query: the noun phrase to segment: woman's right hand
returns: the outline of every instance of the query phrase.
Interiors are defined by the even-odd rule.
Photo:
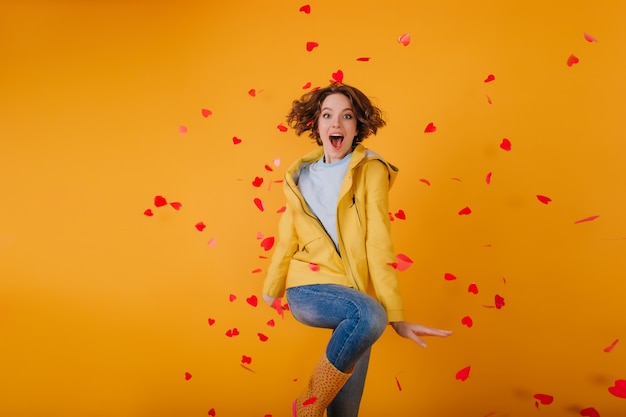
[[[263,294],[262,297],[265,302],[270,306],[273,307],[275,302],[276,298],[266,294]]]

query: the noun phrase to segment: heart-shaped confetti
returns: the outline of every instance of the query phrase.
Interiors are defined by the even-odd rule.
[[[625,380],[620,379],[615,381],[613,386],[609,387],[608,390],[613,396],[626,399],[626,380]]]
[[[604,352],[607,353],[611,352],[615,347],[619,341],[619,339],[615,339],[610,345],[603,349]]]
[[[214,417],[216,416],[216,412],[214,408],[213,408],[209,410],[208,413],[209,416]]]
[[[307,399],[303,402],[303,406],[306,406],[314,404],[317,400],[317,398],[316,397],[312,397]]]
[[[371,58],[369,57],[360,57],[356,59],[357,61],[362,62],[366,62],[370,61]]]
[[[263,239],[260,245],[265,251],[269,251],[273,247],[275,242],[275,238],[273,237],[268,237],[264,239]]]
[[[229,300],[230,302],[234,302],[237,298],[236,295],[232,294],[229,295]]]
[[[208,246],[211,247],[216,247],[216,238],[211,238],[208,242]]]
[[[232,138],[233,144],[235,144],[236,145],[241,143],[242,141],[243,140],[235,136]]]
[[[400,35],[398,39],[398,43],[400,43],[404,46],[408,46],[409,45],[411,40],[410,35],[409,33],[405,33],[401,35]]]
[[[275,325],[275,321],[272,319],[270,319],[266,324],[270,327],[274,327]]]
[[[500,144],[500,148],[506,151],[510,151],[511,149],[511,143],[509,139],[507,138],[503,138]]]
[[[492,101],[490,97],[488,96],[486,96],[488,104],[492,104]]]
[[[572,54],[568,57],[567,62],[567,66],[570,67],[571,67],[576,64],[579,63],[579,58]]]
[[[332,73],[332,78],[335,82],[340,83],[344,82],[343,81],[344,75],[343,71],[339,69],[337,72]]]
[[[471,208],[466,206],[458,212],[458,215],[468,215],[472,213],[472,212]]]
[[[542,203],[547,205],[548,204],[552,201],[549,197],[541,195],[536,195],[536,198]]]
[[[495,76],[493,74],[489,74],[485,80],[484,79],[484,83],[486,83],[491,82],[495,80]]]
[[[179,132],[181,135],[185,135],[188,131],[188,128],[186,126],[182,125],[180,126],[179,127]]]
[[[474,294],[478,294],[478,288],[476,283],[471,283],[468,287],[468,292]]]
[[[251,364],[252,360],[252,358],[248,356],[244,355],[242,355],[242,357],[241,362],[245,364]]]
[[[424,132],[425,133],[432,133],[436,132],[437,128],[434,124],[435,123],[431,122],[425,127]]]
[[[269,337],[261,333],[258,333],[259,340],[262,342],[264,342],[268,341]]]
[[[598,40],[596,38],[589,34],[585,33],[583,35],[585,40],[589,42],[596,42],[597,44]]]
[[[407,270],[413,263],[413,262],[407,255],[403,254],[397,254],[396,257],[397,263],[397,267],[396,269],[401,272]]]
[[[143,214],[144,214],[144,215],[149,217],[154,215],[154,214],[151,209],[146,209],[148,210],[145,210]]]
[[[163,196],[158,195],[154,197],[154,205],[157,207],[161,207],[167,205],[167,201],[166,200]]]
[[[473,321],[471,317],[470,316],[466,316],[462,318],[461,323],[469,328],[471,328],[473,325]]]
[[[277,210],[276,213],[280,213],[278,214],[285,212],[286,210],[286,206],[283,206]]]
[[[254,201],[254,203],[256,206],[260,211],[264,211],[264,206],[262,200],[258,198],[255,198]]]
[[[262,177],[260,177],[256,176],[254,180],[252,181],[252,185],[255,187],[260,187],[264,181]]]
[[[261,268],[257,268],[253,270],[252,269],[251,273],[255,274],[263,272],[262,271],[262,269]]]
[[[281,305],[281,300],[280,298],[276,298],[273,303],[272,306],[272,307],[280,316],[284,318],[284,311]]]
[[[550,395],[546,394],[539,393],[534,395],[533,394],[533,398],[537,400],[540,404],[545,405],[549,405],[554,401],[554,397]]]
[[[246,299],[246,302],[250,305],[254,307],[257,307],[258,303],[258,298],[256,295],[252,295]]]
[[[311,263],[308,264],[308,266],[311,271],[318,272],[320,269],[319,265],[311,262]]]
[[[306,89],[310,88],[312,84],[310,83],[312,82],[308,82],[304,85],[303,85],[302,89]]]
[[[488,186],[491,182],[492,174],[492,172],[488,172],[485,178],[485,181]]]
[[[429,181],[426,179],[419,179],[419,181],[429,186],[431,185],[430,181]]]
[[[600,415],[598,411],[594,408],[593,407],[590,407],[580,410],[579,414],[584,417],[600,417]]]
[[[277,128],[280,132],[284,132],[283,133],[288,131],[288,128],[281,123],[278,126],[277,124]]]
[[[457,372],[455,378],[456,380],[465,381],[469,378],[470,370],[471,370],[471,366],[468,366],[462,369]]]
[[[444,279],[448,281],[456,280],[457,278],[454,274],[450,273],[444,273]]]
[[[212,111],[208,109],[204,108],[202,108],[201,111],[202,116],[206,118],[212,115]]]
[[[208,318],[208,324],[209,326],[213,326],[215,323],[215,319],[211,318]]]
[[[195,228],[199,231],[202,232],[206,227],[205,223],[203,222],[199,222],[195,224]]]
[[[185,372],[185,380],[190,380],[192,378],[192,374],[188,373],[190,372]]]
[[[311,6],[307,4],[308,5],[304,5],[299,8],[299,11],[304,13],[306,14],[310,14],[311,10]]]
[[[593,221],[600,217],[599,215],[594,215],[596,216],[592,216],[575,221],[574,224],[578,224],[582,223],[589,222]]]
[[[501,309],[505,304],[504,298],[501,296],[497,294],[496,294],[494,298],[495,304],[495,308],[497,309]]]
[[[393,215],[397,218],[401,220],[406,220],[406,216],[405,212],[401,209],[400,209]]]
[[[179,202],[171,202],[170,205],[172,207],[176,210],[180,210],[180,209],[182,206],[183,205]]]
[[[320,45],[316,42],[315,42],[310,41],[306,43],[306,50],[310,52],[314,49]]]
[[[253,88],[248,91],[248,94],[252,97],[256,97],[257,93],[257,90]]]
[[[237,328],[232,328],[234,329],[228,329],[226,333],[227,338],[228,337],[232,337],[236,336],[240,334]]]

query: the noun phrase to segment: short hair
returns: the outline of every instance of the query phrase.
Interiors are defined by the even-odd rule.
[[[318,145],[322,145],[318,130],[318,121],[321,111],[321,107],[323,102],[329,95],[337,93],[345,95],[351,101],[357,122],[357,135],[354,140],[353,147],[364,139],[371,135],[375,135],[378,129],[386,125],[382,115],[382,111],[377,107],[373,105],[369,98],[362,92],[356,88],[342,83],[333,83],[326,87],[313,90],[305,94],[298,100],[294,100],[292,106],[291,110],[287,116],[287,122],[296,132],[298,136],[308,131],[310,137],[316,141]]]

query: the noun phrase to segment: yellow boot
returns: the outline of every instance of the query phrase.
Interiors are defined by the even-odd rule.
[[[300,394],[293,404],[293,417],[323,417],[325,410],[352,374],[350,373],[343,373],[332,365],[324,354],[315,367],[309,381],[308,386],[305,391]]]

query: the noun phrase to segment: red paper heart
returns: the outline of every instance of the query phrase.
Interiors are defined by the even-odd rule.
[[[420,179],[419,181],[429,186],[432,184],[426,179]]]
[[[273,247],[275,242],[275,238],[273,237],[268,237],[264,239],[263,239],[260,245],[265,251],[269,251]]]
[[[195,226],[196,229],[201,232],[206,228],[206,225],[202,222],[198,222]]]
[[[252,306],[255,307],[258,305],[258,299],[256,295],[249,296],[246,300],[247,303]]]
[[[318,265],[314,263],[309,263],[308,265],[310,270],[315,271],[313,272],[318,272],[320,270],[319,265]]]
[[[265,335],[261,333],[258,333],[258,336],[261,342],[265,342],[269,339],[268,336]]]
[[[274,327],[275,325],[275,321],[272,319],[270,319],[266,324],[270,327]]]
[[[306,89],[310,88],[312,84],[310,83],[312,82],[307,82],[302,88],[302,89]]]
[[[396,257],[397,263],[397,267],[396,269],[401,272],[407,270],[413,263],[413,262],[407,255],[401,254],[397,254]]]
[[[151,209],[146,209],[148,210],[145,210],[143,214],[147,216],[153,216],[154,214]]]
[[[189,372],[185,372],[185,380],[189,380],[193,377],[192,376]]]
[[[464,368],[457,372],[455,378],[458,380],[462,381],[466,381],[468,378],[470,373],[471,367],[472,366],[468,366]]]
[[[255,187],[260,187],[264,181],[262,177],[260,177],[256,176],[254,180],[252,181],[252,185]]]
[[[579,58],[572,54],[568,57],[567,62],[567,66],[569,67],[571,67],[575,64],[579,63]]]
[[[588,41],[589,42],[598,42],[598,40],[594,37],[586,33],[584,33],[584,39]]]
[[[604,352],[608,353],[612,351],[619,341],[619,339],[615,339],[610,345],[603,349]]]
[[[451,273],[444,273],[444,279],[448,281],[456,280],[457,278],[456,276]]]
[[[213,247],[217,246],[216,245],[216,238],[211,238],[208,242],[208,246]]]
[[[491,183],[492,173],[493,172],[488,172],[485,179],[486,184],[490,185],[489,184]]]
[[[471,283],[468,287],[468,292],[475,294],[478,294],[478,288],[476,284],[475,283]]]
[[[488,104],[492,104],[492,101],[490,97],[488,96],[486,96]]]
[[[284,132],[283,133],[288,131],[288,128],[281,123],[277,126],[277,128],[280,132]]]
[[[575,221],[574,224],[584,223],[585,222],[589,222],[595,220],[601,216],[598,215],[594,215],[596,216],[592,216]]]
[[[284,313],[283,309],[281,305],[281,300],[280,298],[276,298],[273,303],[272,306],[277,313],[282,317],[284,318]]]
[[[357,58],[356,60],[362,62],[366,62],[370,60],[372,58],[366,57],[359,57],[361,58]]]
[[[248,91],[248,93],[251,97],[255,97],[257,93],[257,91],[253,88]]]
[[[436,132],[437,128],[432,121],[426,127],[424,130],[424,133],[432,133]]]
[[[495,80],[495,76],[493,74],[489,74],[485,80],[484,79],[484,83],[487,83]]]
[[[541,195],[536,195],[536,197],[541,203],[546,204],[550,203],[552,201],[549,197]]]
[[[548,405],[552,403],[554,399],[552,395],[537,393],[539,394],[535,394],[533,397],[543,405]]]
[[[306,50],[310,52],[314,49],[320,45],[316,42],[312,42],[310,41],[306,43]]]
[[[206,118],[212,115],[212,111],[208,109],[204,108],[202,109],[201,110],[202,116]]]
[[[304,13],[306,14],[310,14],[311,10],[311,6],[307,4],[307,5],[300,7],[299,11]]]
[[[337,72],[333,73],[332,76],[333,80],[337,82],[338,83],[342,83],[344,75],[342,70],[338,69]]]
[[[233,143],[234,144],[236,145],[241,143],[242,141],[243,140],[234,136],[232,139]]]
[[[501,296],[497,294],[496,294],[494,298],[495,302],[495,308],[497,309],[501,309],[505,304],[504,298]]]
[[[254,203],[256,206],[260,211],[264,211],[264,207],[263,203],[260,198],[255,198],[254,201]]]
[[[410,35],[409,33],[405,33],[401,35],[400,35],[398,39],[398,43],[400,43],[404,46],[408,46],[409,45],[411,40]]]
[[[211,318],[208,318],[208,324],[209,326],[213,326],[214,322],[215,324],[215,319]]]
[[[621,379],[615,381],[614,385],[608,388],[609,392],[616,397],[626,399],[626,380],[621,380]]]
[[[237,299],[236,295],[232,294],[230,294],[229,297],[229,301],[232,302],[236,300]]]
[[[170,203],[171,206],[172,207],[176,210],[180,210],[180,209],[182,206],[183,205],[179,202],[174,202]]]
[[[461,323],[469,328],[471,328],[473,325],[473,321],[471,317],[470,316],[466,316],[462,318]]]
[[[216,416],[216,413],[214,408],[213,408],[209,410],[208,413],[209,416],[214,417]]]
[[[600,415],[598,411],[594,408],[593,407],[589,407],[589,408],[582,409],[579,414],[582,416],[587,417],[600,417]]]
[[[303,406],[306,406],[314,404],[317,400],[317,398],[316,397],[312,397],[307,399],[303,402]]]
[[[166,205],[167,203],[166,199],[163,197],[159,195],[158,195],[154,197],[154,205],[157,207],[161,207]]]
[[[471,211],[470,207],[466,207],[462,209],[458,212],[458,215],[468,215],[472,213],[472,209]]]
[[[401,209],[400,209],[393,215],[397,218],[401,220],[406,220],[406,216],[405,212]]]
[[[247,364],[251,364],[252,360],[252,358],[245,355],[242,355],[242,359],[241,362]]]
[[[511,143],[509,139],[505,138],[503,138],[501,144],[500,143],[500,148],[506,151],[510,151],[511,149]]]
[[[179,126],[179,132],[181,135],[185,135],[188,131],[187,127],[183,125]]]

